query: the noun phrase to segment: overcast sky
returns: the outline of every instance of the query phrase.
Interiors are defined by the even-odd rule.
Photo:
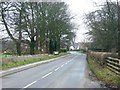
[[[75,15],[75,21],[74,19],[75,23],[76,23],[81,26],[78,27],[78,29],[76,33],[76,38],[75,42],[81,42],[85,40],[86,36],[84,35],[83,34],[89,30],[86,28],[85,29],[85,25],[83,21],[85,21],[83,19],[85,14],[86,14],[97,9],[98,7],[99,9],[98,5],[102,5],[106,0],[66,0],[66,2],[69,6],[70,11],[73,15],[74,17]],[[116,0],[107,0],[110,1],[118,1]]]
[[[78,29],[76,33],[76,37],[75,42],[81,42],[85,40],[86,36],[84,35],[83,34],[89,30],[85,27],[84,21],[83,23],[84,20],[83,19],[85,14],[86,14],[97,9],[98,8],[100,8],[96,5],[102,5],[106,0],[63,0],[61,1],[65,1],[69,6],[70,13],[74,16],[75,16],[74,22],[78,25],[79,25]],[[41,1],[60,1],[58,0],[38,0]],[[4,34],[0,34],[0,37],[4,36],[6,34],[2,33]],[[109,1],[118,1],[116,0],[107,0]],[[18,0],[20,1],[22,0]],[[33,1],[35,0],[31,0]]]

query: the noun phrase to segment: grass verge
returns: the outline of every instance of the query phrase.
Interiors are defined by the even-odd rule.
[[[0,59],[10,57],[13,55],[1,54],[0,55]]]
[[[104,83],[109,86],[115,86],[119,87],[120,85],[120,76],[119,76],[113,72],[111,71],[106,67],[104,67],[104,68],[100,66],[93,60],[88,56],[88,61],[89,67],[91,70],[95,75],[98,79]]]
[[[0,69],[4,70],[15,67],[24,65],[36,62],[50,59],[59,57],[65,55],[67,55],[67,53],[60,53],[59,55],[55,55],[49,56],[42,58],[34,58],[26,60],[18,61],[11,62],[7,64],[2,64],[0,67]]]

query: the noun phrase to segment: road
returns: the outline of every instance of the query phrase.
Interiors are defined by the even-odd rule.
[[[89,77],[88,72],[89,72],[85,54],[83,54],[76,52],[70,52],[72,53],[64,57],[62,57],[58,59],[48,63],[40,65],[36,67],[26,70],[10,75],[6,76],[2,78],[2,87],[5,88],[39,88],[100,88],[100,84],[96,81],[92,81]]]

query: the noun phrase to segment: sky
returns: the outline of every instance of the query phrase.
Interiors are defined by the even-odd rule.
[[[99,6],[99,5],[103,5],[103,4],[106,0],[61,0],[64,1],[69,5],[69,8],[68,8],[70,12],[72,15],[73,16],[75,16],[74,19],[75,17],[74,21],[75,23],[78,27],[77,26],[78,30],[76,31],[76,35],[75,42],[80,42],[87,41],[85,33],[89,30],[88,29],[84,23],[83,17],[84,19],[85,15],[86,14],[95,10],[100,7]],[[54,1],[60,1],[58,0],[38,0],[41,1],[51,1],[49,2]],[[0,34],[0,37],[4,36],[6,34],[2,33],[4,34]],[[109,1],[118,1],[116,0],[107,0]],[[23,0],[18,0],[21,1]],[[35,0],[31,0],[33,1]],[[2,28],[1,26],[0,28]]]
[[[86,38],[86,35],[83,33],[85,33],[89,30],[88,29],[84,23],[83,17],[84,19],[85,15],[86,14],[99,8],[100,8],[100,5],[104,5],[103,4],[106,0],[66,0],[65,2],[69,5],[69,9],[72,15],[75,16],[74,22],[78,25],[79,25],[78,29],[76,33],[76,35],[75,42],[79,42],[88,41]],[[116,0],[107,0],[109,1],[118,1]]]

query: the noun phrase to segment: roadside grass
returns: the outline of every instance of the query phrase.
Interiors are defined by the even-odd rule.
[[[107,85],[114,86],[120,86],[120,76],[119,76],[113,72],[109,70],[106,66],[104,67],[99,66],[98,63],[97,63],[88,56],[88,59],[89,67],[91,70],[95,75],[98,79]]]
[[[6,64],[4,64],[0,65],[0,69],[4,70],[15,67],[24,65],[36,62],[50,59],[59,57],[65,55],[67,55],[67,53],[61,53],[58,55],[53,55],[41,58],[34,58],[26,60],[18,61],[13,61]]]

